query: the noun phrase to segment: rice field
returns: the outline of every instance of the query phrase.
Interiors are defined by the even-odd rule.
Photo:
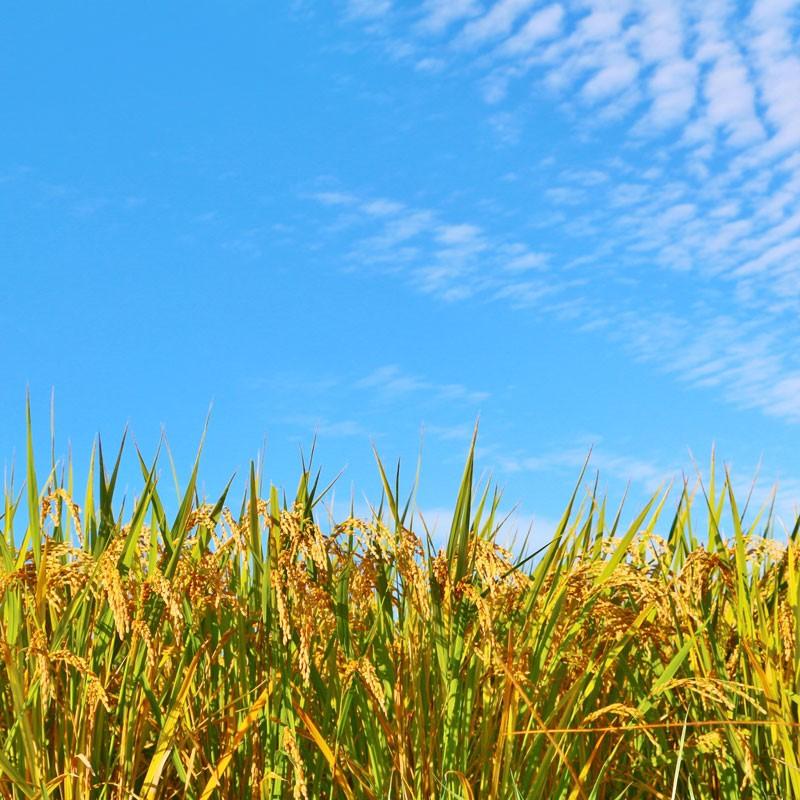
[[[142,460],[138,497],[123,504],[115,493],[122,449],[110,459],[97,449],[78,490],[70,466],[57,465],[38,483],[30,427],[24,481],[6,487],[0,537],[0,798],[26,798],[252,798],[418,800],[431,798],[607,800],[618,798],[800,798],[799,525],[784,533],[768,508],[757,514],[734,494],[727,474],[712,464],[710,480],[664,490],[633,514],[610,507],[582,474],[552,540],[541,550],[512,555],[497,544],[499,495],[475,483],[473,446],[455,499],[450,534],[438,549],[395,478],[376,462],[384,490],[369,518],[328,521],[318,476],[303,467],[294,496],[284,496],[252,467],[245,498],[198,498],[196,462],[176,512],[167,515],[158,480],[159,464]]]

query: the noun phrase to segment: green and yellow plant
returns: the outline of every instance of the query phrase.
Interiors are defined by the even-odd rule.
[[[37,480],[29,426],[25,492],[7,486],[0,539],[0,795],[4,798],[241,798],[421,800],[430,798],[608,800],[615,798],[800,798],[800,661],[797,647],[800,591],[799,524],[778,542],[770,510],[746,525],[728,478],[692,489],[687,483],[667,518],[667,491],[653,498],[625,528],[594,488],[576,489],[549,545],[516,560],[496,543],[499,498],[487,488],[476,490],[470,449],[446,546],[440,552],[377,461],[385,494],[370,519],[351,518],[323,527],[317,518],[323,489],[306,468],[290,503],[274,487],[261,497],[261,476],[251,467],[247,496],[236,514],[226,506],[227,489],[215,503],[200,502],[196,462],[176,513],[169,519],[159,492],[156,462],[148,466],[140,456],[142,492],[127,513],[114,500],[122,449],[109,468],[100,449],[92,456],[83,504],[77,506],[70,467]]]

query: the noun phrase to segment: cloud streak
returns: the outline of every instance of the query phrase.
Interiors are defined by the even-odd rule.
[[[537,233],[522,223],[516,233],[489,220],[445,219],[440,209],[396,208],[369,232],[361,211],[354,243],[345,257],[350,264],[394,273],[422,292],[447,302],[486,301],[536,309],[587,331],[602,332],[636,359],[652,364],[682,383],[712,391],[729,404],[800,423],[800,373],[796,322],[800,309],[800,90],[800,17],[797,4],[786,0],[757,0],[749,8],[724,0],[693,3],[676,0],[579,0],[547,4],[518,0],[445,4],[432,0],[418,5],[413,27],[388,9],[383,21],[393,37],[413,44],[413,59],[435,58],[444,72],[469,67],[476,89],[493,108],[486,114],[506,144],[525,143],[525,120],[517,109],[521,98],[534,93],[572,124],[573,141],[597,142],[598,156],[587,155],[581,170],[559,170],[557,160],[540,166],[526,192],[532,203],[543,207]]]

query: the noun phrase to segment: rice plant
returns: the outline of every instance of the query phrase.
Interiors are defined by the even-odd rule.
[[[627,526],[582,475],[551,542],[542,551],[512,555],[497,544],[499,497],[487,487],[476,487],[470,448],[446,544],[439,550],[378,460],[384,495],[370,517],[322,524],[320,475],[303,468],[293,500],[272,487],[261,495],[262,476],[252,466],[245,499],[231,509],[227,490],[210,503],[198,498],[196,461],[176,512],[168,516],[158,485],[158,464],[140,460],[140,494],[126,511],[115,494],[123,448],[110,464],[95,450],[79,500],[69,465],[38,483],[29,426],[25,488],[6,487],[0,539],[0,795],[4,798],[226,798],[361,799],[496,798],[608,800],[615,798],[800,798],[800,665],[797,648],[800,592],[798,526],[775,539],[770,509],[746,524],[727,475],[681,487],[676,498],[666,491],[652,498]]]

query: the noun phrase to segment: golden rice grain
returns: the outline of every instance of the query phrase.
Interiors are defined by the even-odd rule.
[[[294,800],[308,800],[308,792],[303,763],[297,744],[294,732],[290,726],[286,725],[283,729],[282,741],[284,749],[288,755],[293,767],[294,777],[293,796]]]

